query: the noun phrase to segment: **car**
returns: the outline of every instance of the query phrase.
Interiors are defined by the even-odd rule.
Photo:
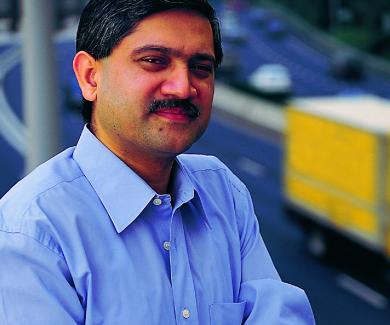
[[[246,35],[245,31],[240,23],[237,15],[234,11],[226,9],[223,13],[221,17],[221,32],[223,41],[228,42],[234,44],[242,44],[246,42]]]
[[[285,96],[291,93],[292,82],[291,77],[289,70],[285,66],[281,64],[274,63],[272,64],[266,64],[262,65],[255,70],[249,77],[248,81],[250,88],[262,94],[267,95],[276,95]]]
[[[16,31],[18,27],[20,18],[19,11],[19,2],[14,0],[3,0],[1,1],[0,2],[0,31],[4,29],[7,30]]]
[[[240,69],[240,59],[238,53],[232,50],[228,51],[227,52],[224,48],[224,53],[222,62],[217,71],[217,77],[220,78],[225,79],[225,81],[230,81],[235,78],[238,73]]]
[[[234,80],[241,69],[240,55],[239,51],[240,47],[225,41],[222,42],[223,54],[223,58],[220,66],[218,67],[216,77],[222,79],[227,82],[231,81],[233,78]]]
[[[331,75],[335,77],[336,79],[340,79],[349,81],[353,81],[360,80],[364,78],[365,72],[365,67],[364,62],[361,56],[354,50],[346,49],[336,50],[331,59],[329,68]]]
[[[250,22],[255,26],[263,27],[266,23],[269,17],[268,16],[268,12],[265,10],[261,8],[257,8],[253,9],[248,13]]]
[[[285,22],[278,18],[273,18],[268,20],[265,27],[266,31],[266,32],[271,39],[279,40],[280,39],[285,38],[288,33],[288,28]]]

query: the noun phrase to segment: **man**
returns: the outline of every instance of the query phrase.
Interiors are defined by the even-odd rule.
[[[87,123],[75,148],[68,149],[41,166],[14,187],[1,201],[0,231],[1,285],[0,324],[225,324],[315,324],[310,307],[303,290],[281,282],[260,236],[250,197],[244,185],[217,158],[194,155],[180,155],[201,136],[209,122],[213,95],[215,69],[222,59],[222,53],[218,21],[212,8],[205,0],[91,0],[83,11],[78,29],[74,69],[84,98]]]

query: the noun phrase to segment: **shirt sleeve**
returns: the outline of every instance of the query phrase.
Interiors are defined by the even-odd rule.
[[[65,261],[62,255],[39,242],[37,238],[33,238],[20,233],[0,231],[0,324],[36,325],[49,324],[84,324],[84,313],[76,292],[73,287],[71,278]]]
[[[270,256],[260,235],[258,222],[254,212],[252,201],[249,192],[243,184],[238,188],[237,183],[235,189],[238,191],[235,204],[240,235],[242,272],[239,301],[246,301],[244,316],[244,325],[266,324],[269,325],[310,325],[315,324],[314,318],[308,298],[302,289],[286,283],[282,282],[274,266]]]

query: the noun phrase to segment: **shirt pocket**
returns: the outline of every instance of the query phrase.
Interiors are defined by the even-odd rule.
[[[244,311],[246,303],[246,301],[242,302],[236,303],[215,303],[210,305],[210,325],[241,325],[243,320]]]

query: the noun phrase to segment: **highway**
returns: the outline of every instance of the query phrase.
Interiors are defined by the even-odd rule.
[[[213,120],[205,135],[190,151],[195,152],[216,155],[232,169],[248,187],[252,195],[255,209],[259,219],[261,232],[267,244],[272,257],[284,281],[297,285],[305,289],[311,301],[318,325],[340,325],[345,324],[364,325],[371,324],[382,325],[389,324],[390,316],[390,307],[388,297],[388,293],[377,280],[375,272],[361,279],[357,269],[348,264],[344,265],[332,261],[322,262],[314,259],[306,253],[304,237],[300,230],[287,219],[282,208],[282,173],[283,145],[278,137],[271,135],[260,128],[239,126],[236,119],[232,119],[216,112]],[[367,261],[359,260],[364,265]]]
[[[251,191],[262,234],[267,244],[272,257],[284,281],[300,286],[306,291],[312,304],[318,325],[340,325],[345,324],[364,325],[368,324],[383,325],[390,323],[390,310],[389,291],[377,278],[375,272],[369,273],[370,266],[367,260],[360,259],[359,269],[365,264],[367,272],[362,272],[354,266],[338,261],[318,261],[309,256],[305,251],[305,241],[300,229],[286,218],[282,206],[282,184],[283,138],[280,134],[267,130],[221,112],[221,107],[217,107],[209,128],[203,138],[189,151],[217,156],[224,162],[241,178]],[[65,96],[65,90],[74,86],[74,79],[71,67],[71,59],[74,52],[74,44],[59,36],[57,40],[58,73],[60,77],[61,97],[59,101],[62,113],[61,117],[62,125],[61,136],[63,148],[75,144],[83,124],[79,115],[68,106]],[[1,178],[0,185],[0,197],[23,175],[23,145],[11,145],[23,131],[17,124],[9,124],[10,132],[16,132],[15,136],[10,137],[3,129],[0,135]],[[0,44],[0,71],[1,91],[8,105],[18,118],[22,120],[22,100],[21,71],[20,62],[1,65],[12,52],[6,52],[10,49],[19,47],[18,43],[9,43]],[[253,47],[259,46],[257,36],[253,36],[254,41],[248,44]],[[250,49],[242,48],[243,52],[254,53]],[[4,102],[0,107],[4,110]]]
[[[292,96],[317,96],[364,93],[375,94],[382,97],[390,98],[390,79],[366,68],[361,79],[353,80],[345,80],[334,77],[330,71],[332,54],[322,48],[309,37],[305,35],[289,22],[269,11],[262,10],[262,19],[254,18],[253,9],[243,6],[235,15],[234,26],[230,26],[228,30],[240,29],[241,33],[245,36],[239,44],[223,37],[223,42],[226,48],[236,53],[239,58],[239,71],[232,81],[241,83],[246,83],[249,75],[259,66],[266,63],[276,63],[284,65],[290,72],[293,83],[292,90]],[[220,16],[223,17],[227,7],[220,4],[216,6]],[[283,32],[277,33],[272,31],[272,26],[278,25]],[[363,60],[362,64],[363,70],[365,65]],[[222,26],[225,24],[222,19]]]

